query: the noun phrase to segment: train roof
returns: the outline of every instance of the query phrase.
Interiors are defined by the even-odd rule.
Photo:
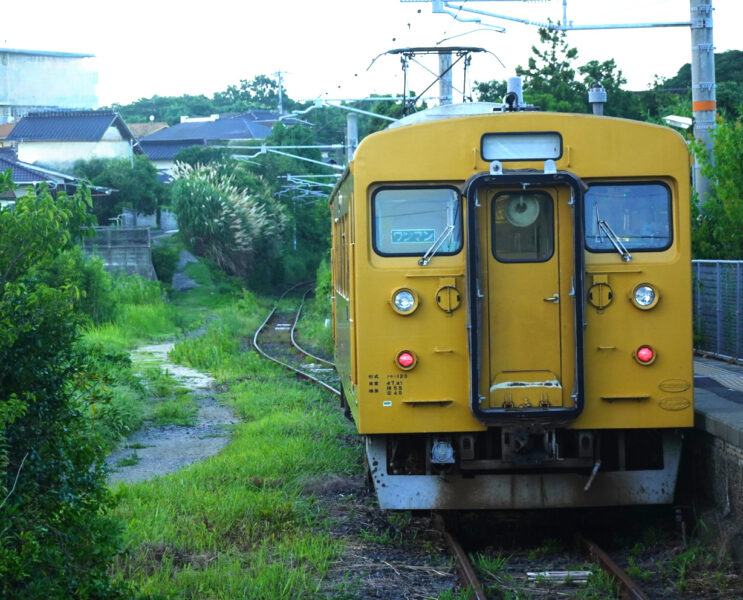
[[[420,123],[451,118],[489,114],[503,111],[503,103],[477,102],[468,102],[445,105],[441,105],[414,113],[402,118],[388,126],[389,129]]]

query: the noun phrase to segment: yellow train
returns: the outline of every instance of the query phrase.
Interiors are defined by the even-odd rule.
[[[414,114],[363,140],[331,197],[333,301],[336,364],[341,377],[345,400],[365,443],[368,465],[382,509],[514,509],[672,503],[679,464],[683,429],[693,426],[689,156],[683,137],[668,128],[629,120],[584,115],[510,111],[496,104],[447,105]]]

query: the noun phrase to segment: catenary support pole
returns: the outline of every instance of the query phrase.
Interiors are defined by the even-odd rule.
[[[441,52],[438,54],[439,66],[439,105],[447,105],[452,104],[453,100],[452,71],[452,54],[449,52]]]
[[[691,66],[692,106],[694,121],[694,136],[702,142],[712,158],[713,144],[712,134],[715,126],[716,102],[713,33],[712,0],[690,0],[692,57]],[[702,174],[700,162],[696,159],[694,167],[694,177],[697,200],[700,204],[706,200],[710,192],[711,182]]]
[[[358,116],[354,113],[348,113],[347,116],[346,144],[347,162],[352,162],[355,150],[358,145]]]

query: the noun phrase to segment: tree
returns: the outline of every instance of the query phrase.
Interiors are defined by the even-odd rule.
[[[712,186],[709,197],[701,207],[701,211],[694,215],[693,226],[693,252],[695,258],[739,260],[743,258],[743,203],[740,199],[740,191],[743,187],[743,124],[740,120],[730,121],[720,116],[713,134],[714,148],[714,162],[702,144],[697,141],[694,145],[694,150],[697,160],[701,160],[703,174],[711,180]]]
[[[536,105],[543,110],[563,112],[588,112],[588,90],[597,83],[601,84],[607,92],[607,102],[604,107],[604,115],[640,119],[643,114],[641,105],[635,94],[621,88],[627,81],[613,59],[602,62],[594,60],[576,68],[577,50],[568,45],[565,31],[539,29],[540,46],[532,46],[533,56],[528,59],[527,67],[517,66],[516,73],[524,78],[524,94],[525,102]],[[479,101],[501,102],[506,93],[506,82],[493,80],[489,82],[475,82]]]
[[[743,114],[743,50],[730,50],[725,52],[715,54],[715,65],[716,93],[718,110],[727,118],[736,119]],[[675,76],[665,79],[658,80],[648,94],[661,94],[675,98],[665,102],[670,104],[691,99],[691,63],[686,63],[680,68]],[[652,104],[650,114],[655,117],[661,117],[664,115],[657,112],[652,112]]]
[[[613,116],[639,120],[643,117],[639,100],[635,94],[621,88],[627,82],[622,72],[618,68],[613,58],[603,62],[593,60],[578,68],[578,72],[582,75],[583,79],[581,87],[581,96],[586,103],[588,91],[598,82],[607,92],[607,101],[604,107],[604,115]]]
[[[112,500],[106,484],[102,447],[93,428],[89,408],[102,390],[91,374],[88,354],[79,347],[79,316],[75,308],[79,290],[67,281],[54,288],[42,282],[39,273],[55,258],[72,248],[90,219],[85,209],[90,205],[90,192],[84,188],[71,197],[60,192],[55,199],[42,187],[36,197],[31,190],[11,208],[0,208],[0,596],[4,598],[93,599],[119,598],[123,592],[108,579],[107,567],[120,546],[120,531],[116,522],[106,514]],[[10,184],[9,171],[0,179],[0,189]]]
[[[157,170],[145,155],[135,155],[133,163],[127,159],[92,159],[88,161],[77,161],[73,169],[76,175],[85,178],[94,185],[115,189],[111,196],[97,196],[93,206],[93,211],[101,225],[106,225],[120,214],[123,207],[128,207],[145,214],[152,214],[162,205],[167,204],[168,192],[166,186],[157,179]]]
[[[540,29],[538,30],[541,46],[532,46],[532,56],[528,60],[526,69],[520,65],[516,69],[516,75],[523,77],[525,102],[539,106],[543,110],[561,112],[585,112],[587,104],[583,86],[576,79],[576,72],[573,63],[577,56],[577,49],[568,45],[565,31]]]
[[[493,80],[486,82],[474,82],[478,100],[482,102],[493,102],[497,103],[502,101],[507,92],[507,83],[504,81]]]

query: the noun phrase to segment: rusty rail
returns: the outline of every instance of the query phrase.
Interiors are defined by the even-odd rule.
[[[256,331],[253,338],[253,345],[258,353],[263,357],[293,372],[297,375],[314,383],[321,386],[335,395],[340,396],[341,392],[313,375],[275,357],[268,354],[259,344],[258,339],[261,333],[271,321],[275,314],[282,299],[290,292],[298,288],[309,285],[313,282],[309,281],[297,284],[284,291],[274,307],[261,325]],[[304,350],[295,343],[293,333],[302,307],[307,293],[305,293],[290,331],[290,342],[295,349],[316,361],[318,358]],[[323,360],[326,364],[333,364]]]
[[[593,542],[585,538],[580,533],[575,536],[587,553],[599,563],[600,567],[620,584],[620,591],[622,600],[649,600],[648,597],[635,581],[630,578],[600,547]]]
[[[486,600],[487,598],[474,568],[468,556],[456,538],[447,526],[445,517],[441,513],[433,512],[433,524],[443,535],[452,553],[457,561],[457,568],[464,587],[469,589],[475,600]]]

